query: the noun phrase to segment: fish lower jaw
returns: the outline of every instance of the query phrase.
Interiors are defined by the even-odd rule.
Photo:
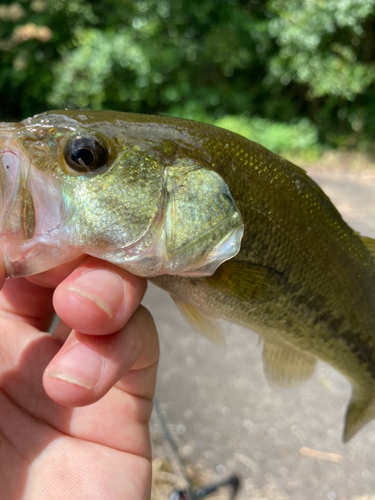
[[[79,249],[62,247],[58,245],[47,245],[41,242],[35,242],[31,241],[19,245],[6,242],[0,240],[0,250],[7,277],[19,277],[37,274],[48,270],[59,265],[72,261],[81,256],[83,252]]]

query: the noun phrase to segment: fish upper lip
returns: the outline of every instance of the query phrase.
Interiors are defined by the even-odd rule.
[[[13,132],[22,129],[26,128],[25,127],[22,123],[18,122],[0,122],[0,135],[2,131],[9,132]]]
[[[44,173],[35,168],[27,153],[24,149],[15,130],[26,128],[20,124],[15,124],[15,127],[0,123],[0,163],[3,178],[0,188],[1,192],[0,221],[0,226],[2,233],[0,239],[0,245],[3,250],[5,259],[13,262],[9,255],[19,255],[19,260],[24,260],[33,247],[42,244],[52,247],[58,246],[58,235],[61,224],[62,198],[61,187],[51,174]],[[19,213],[20,205],[20,196],[23,200],[25,196],[32,201],[35,216],[24,226],[23,213]],[[24,233],[25,226],[29,232]]]

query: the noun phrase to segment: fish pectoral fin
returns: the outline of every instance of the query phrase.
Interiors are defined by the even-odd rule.
[[[258,301],[270,301],[279,296],[281,289],[285,283],[285,279],[282,273],[274,269],[244,261],[236,260],[224,262],[211,277],[206,278],[206,282],[211,286],[219,290],[229,297],[242,302],[250,302],[255,299]]]
[[[360,238],[362,242],[365,246],[373,258],[375,258],[375,239],[372,239],[372,238],[360,235]]]
[[[183,316],[196,331],[204,336],[216,345],[224,346],[226,345],[225,338],[219,319],[213,317],[205,313],[196,307],[190,304],[180,300],[173,296],[171,296]]]
[[[361,428],[371,420],[375,418],[375,399],[365,399],[356,397],[355,391],[353,393],[351,400],[348,406],[346,414],[344,431],[343,436],[343,441],[346,442],[350,440]]]
[[[265,340],[263,347],[263,356],[264,372],[267,382],[274,387],[292,387],[308,379],[313,373],[315,369],[317,361],[315,357],[298,350],[283,343],[275,343]]]

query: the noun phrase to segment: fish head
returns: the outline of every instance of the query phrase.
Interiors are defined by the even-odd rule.
[[[243,230],[241,215],[227,185],[221,177],[205,163],[185,152],[177,154],[170,140],[164,140],[156,124],[145,132],[145,126],[132,119],[132,115],[110,112],[58,111],[38,115],[19,124],[0,124],[0,244],[8,274],[15,276],[34,274],[71,260],[82,254],[88,254],[116,264],[140,276],[151,277],[163,274],[176,274],[186,276],[206,276],[212,274],[221,263],[231,258],[239,251]]]

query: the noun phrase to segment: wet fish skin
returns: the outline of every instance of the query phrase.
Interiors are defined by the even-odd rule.
[[[96,248],[94,255],[110,260],[116,245],[121,245],[120,234],[124,225],[131,225],[131,240],[136,242],[160,211],[162,177],[172,166],[172,176],[182,168],[188,184],[195,184],[193,196],[184,198],[180,209],[180,232],[183,227],[183,203],[189,199],[189,214],[199,214],[191,234],[197,230],[205,197],[194,199],[205,180],[216,185],[207,172],[218,174],[235,200],[227,205],[226,231],[244,226],[240,251],[221,265],[212,276],[189,275],[186,266],[181,273],[163,274],[164,268],[152,280],[170,293],[186,313],[185,304],[190,304],[190,321],[199,326],[204,318],[223,318],[254,330],[264,338],[263,358],[266,377],[272,384],[291,385],[307,378],[314,370],[316,359],[322,359],[344,374],[352,384],[353,392],[347,413],[344,439],[348,440],[367,422],[375,417],[375,276],[374,243],[369,239],[360,238],[343,220],[326,195],[301,169],[243,137],[215,127],[181,119],[110,112],[62,111],[48,113],[32,118],[16,128],[17,141],[22,145],[20,156],[31,163],[64,207],[63,219],[68,225],[55,228],[57,237],[43,261],[51,267],[61,256],[58,249],[73,247],[69,259],[78,251]],[[62,151],[68,137],[78,133],[95,133],[104,138],[113,167],[95,174],[74,175],[67,171]],[[18,198],[13,198],[11,215],[30,205],[30,192],[36,216],[23,217],[19,224],[15,215],[10,227],[0,231],[0,241],[32,240],[30,226],[37,226],[38,214],[43,213],[34,193],[45,193],[36,183],[35,176],[18,184]],[[28,254],[19,259],[21,272],[27,271]],[[146,234],[152,239],[162,226],[157,225]],[[195,170],[204,176],[197,179],[189,177]],[[190,254],[201,247],[195,239]],[[181,190],[185,181],[178,180],[176,189]],[[141,269],[127,264],[133,273]],[[119,263],[125,255],[119,252]],[[241,219],[235,217],[237,208]],[[139,207],[139,218],[134,218]],[[40,246],[49,243],[41,240]]]

